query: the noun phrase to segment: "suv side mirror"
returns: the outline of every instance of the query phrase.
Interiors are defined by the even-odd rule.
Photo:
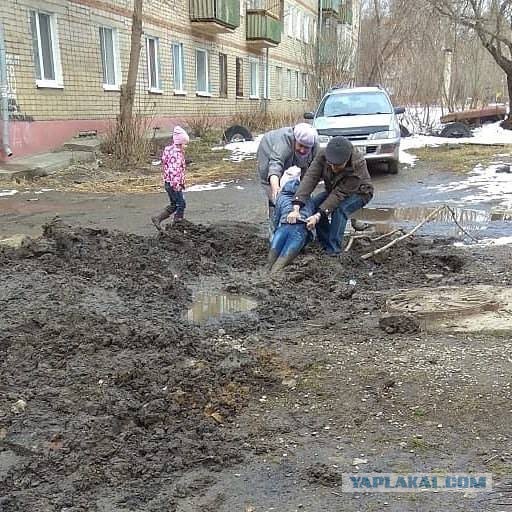
[[[313,120],[314,118],[314,113],[312,112],[305,112],[303,118],[309,120]]]
[[[397,114],[397,115],[405,113],[405,108],[403,107],[395,107],[394,110],[395,114]]]

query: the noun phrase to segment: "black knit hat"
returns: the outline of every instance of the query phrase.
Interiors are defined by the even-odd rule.
[[[352,155],[353,147],[352,143],[346,138],[342,136],[337,136],[332,138],[331,138],[326,147],[325,153],[325,157],[328,162],[335,165],[339,165],[347,163],[351,156]]]

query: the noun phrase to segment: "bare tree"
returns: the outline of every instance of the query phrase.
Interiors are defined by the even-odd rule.
[[[506,75],[509,104],[512,99],[512,4],[511,0],[428,0],[440,14],[474,31],[480,40],[483,46]],[[511,129],[512,124],[510,114],[504,124],[504,127]]]
[[[353,82],[354,78],[354,65],[355,49],[350,38],[350,29],[335,16],[329,16],[324,18],[322,27],[319,31],[315,44],[307,44],[303,46],[303,52],[301,56],[305,63],[307,68],[313,70],[309,75],[307,87],[308,91],[308,97],[317,102],[329,88],[336,84]]]
[[[117,121],[116,130],[116,136],[117,144],[125,145],[124,150],[118,153],[129,159],[130,152],[129,147],[133,142],[133,109],[140,56],[141,47],[142,25],[142,14],[143,0],[134,0],[134,4],[132,20],[130,56],[129,65],[126,83],[121,85],[120,106],[120,113]]]

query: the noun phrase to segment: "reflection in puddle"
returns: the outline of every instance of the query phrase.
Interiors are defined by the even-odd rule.
[[[233,294],[217,294],[205,292],[199,292],[194,295],[192,307],[186,313],[186,319],[191,322],[200,323],[212,318],[217,318],[227,314],[231,314],[249,311],[255,308],[257,304],[256,301],[244,296]]]
[[[398,207],[396,208],[365,208],[359,211],[356,215],[358,219],[375,224],[375,232],[384,233],[396,229],[397,225],[418,224],[436,208],[434,207]],[[486,229],[488,223],[502,221],[504,222],[512,220],[512,214],[510,211],[504,212],[492,212],[480,210],[475,210],[459,208],[451,208],[455,213],[455,217],[457,221],[462,227],[468,231]],[[428,224],[435,225],[432,230],[447,232],[452,235],[458,235],[460,230],[453,221],[451,213],[447,210],[443,210],[438,216]]]

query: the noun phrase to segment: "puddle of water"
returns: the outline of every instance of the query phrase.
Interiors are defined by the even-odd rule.
[[[256,301],[245,296],[234,294],[218,294],[210,292],[199,292],[194,295],[192,305],[186,313],[185,318],[190,322],[201,323],[213,318],[218,318],[225,315],[246,312],[254,309],[257,305]]]
[[[379,233],[385,233],[390,231],[401,225],[415,225],[419,223],[435,209],[435,207],[399,207],[391,208],[365,208],[359,211],[356,217],[361,220],[375,224],[375,230]],[[460,225],[468,231],[473,231],[485,229],[490,222],[509,221],[512,219],[511,212],[507,211],[503,212],[492,212],[481,210],[477,210],[458,208],[451,208],[455,213],[455,217]],[[447,210],[441,212],[436,218],[424,226],[424,231],[436,232],[440,232],[452,235],[458,235],[460,230],[453,221],[451,213]]]

